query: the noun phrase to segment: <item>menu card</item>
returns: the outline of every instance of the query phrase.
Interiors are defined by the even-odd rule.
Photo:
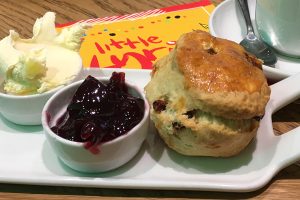
[[[176,41],[182,34],[195,30],[201,30],[208,31],[208,23],[210,14],[215,7],[209,0],[203,0],[198,2],[158,9],[120,16],[115,16],[102,18],[83,20],[80,21],[91,25],[84,36],[80,51],[80,54],[83,60],[83,66],[86,68],[116,68],[139,69],[152,69],[153,64],[159,59],[167,54],[175,47]],[[75,22],[65,24],[56,25],[58,30],[68,26]]]

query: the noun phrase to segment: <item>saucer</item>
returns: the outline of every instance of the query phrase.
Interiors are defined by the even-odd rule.
[[[246,36],[246,26],[241,12],[235,0],[226,0],[217,6],[210,16],[209,23],[209,27],[210,33],[214,36],[234,41],[238,43]],[[265,74],[269,79],[276,80],[281,80],[297,73],[300,72],[300,59],[291,58],[277,54],[278,58],[278,62],[276,63],[275,68],[270,67],[263,65],[263,69]],[[258,34],[256,30],[255,15],[256,0],[248,0],[248,2],[252,24],[256,32],[258,36]]]

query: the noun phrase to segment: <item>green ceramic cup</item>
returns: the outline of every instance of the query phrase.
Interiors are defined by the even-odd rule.
[[[297,57],[300,58],[300,0],[257,0],[256,7],[256,21],[257,29],[263,41],[275,49],[278,53],[293,57]]]

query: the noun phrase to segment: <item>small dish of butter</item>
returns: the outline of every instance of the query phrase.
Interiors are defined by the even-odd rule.
[[[61,32],[57,32],[55,28],[55,13],[51,12],[47,12],[42,18],[37,19],[33,27],[33,34],[32,38],[26,39],[21,38],[19,34],[13,30],[10,31],[8,36],[4,38],[0,41],[0,84],[1,88],[0,93],[0,113],[8,120],[18,124],[27,125],[36,125],[41,124],[41,112],[44,105],[49,98],[60,88],[72,82],[78,78],[82,70],[82,61],[79,54],[79,50],[81,43],[81,39],[85,32],[87,26],[83,24],[77,23],[71,26],[64,28]]]

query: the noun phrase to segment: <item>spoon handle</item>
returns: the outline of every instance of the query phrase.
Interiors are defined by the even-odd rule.
[[[250,32],[254,33],[252,24],[249,11],[248,4],[247,0],[237,0],[238,4],[239,5],[241,9],[246,23],[247,29],[247,33],[251,33]]]

